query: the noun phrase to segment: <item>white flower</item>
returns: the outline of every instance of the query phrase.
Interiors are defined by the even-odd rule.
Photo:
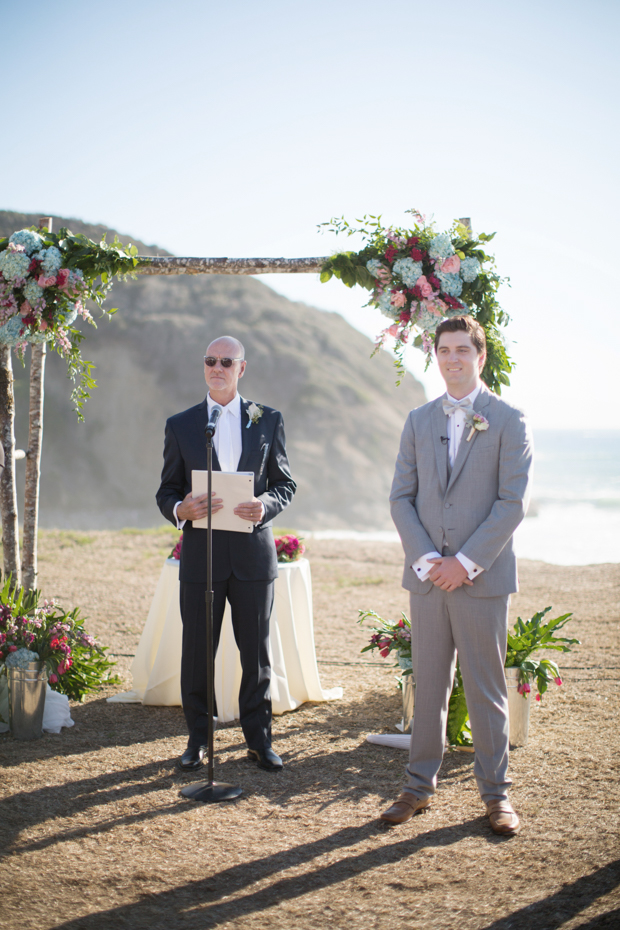
[[[256,424],[263,414],[263,408],[253,402],[252,402],[247,409],[249,420],[245,428],[249,428],[252,424]]]

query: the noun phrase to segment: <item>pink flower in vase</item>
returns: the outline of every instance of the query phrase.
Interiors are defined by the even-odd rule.
[[[390,651],[389,647],[384,648],[380,650],[380,655],[384,658],[388,656]]]

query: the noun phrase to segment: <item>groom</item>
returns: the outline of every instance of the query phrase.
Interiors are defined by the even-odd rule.
[[[392,824],[402,823],[430,806],[444,752],[448,706],[458,652],[475,748],[474,774],[494,832],[514,836],[521,826],[508,798],[509,727],[504,663],[507,644],[507,623],[510,594],[518,590],[516,562],[511,537],[525,515],[532,456],[531,438],[523,413],[489,391],[479,378],[486,360],[485,330],[469,315],[444,320],[437,328],[434,345],[439,367],[448,394],[411,412],[403,432],[390,498],[392,514],[405,551],[404,586],[410,593],[413,675],[415,686],[415,709],[406,784],[399,798],[380,818]]]
[[[163,471],[156,501],[163,515],[184,532],[179,575],[183,630],[181,676],[182,701],[189,732],[188,745],[178,765],[186,771],[201,766],[208,735],[208,697],[206,683],[206,646],[207,532],[192,525],[207,515],[207,493],[193,498],[191,490],[192,470],[207,469],[205,426],[215,403],[223,408],[214,438],[214,470],[254,472],[254,497],[235,508],[234,513],[255,525],[252,533],[213,530],[214,652],[217,648],[226,601],[230,602],[233,631],[241,655],[242,675],[239,698],[241,724],[250,757],[262,768],[273,772],[282,768],[282,762],[271,746],[271,720],[269,640],[269,624],[274,596],[274,581],[278,574],[277,557],[270,521],[291,502],[296,488],[287,458],[281,412],[243,399],[236,388],[246,369],[244,346],[236,339],[224,335],[210,343],[204,360],[204,373],[209,392],[202,403],[170,418],[166,425]],[[223,500],[213,496],[212,513],[224,508]]]

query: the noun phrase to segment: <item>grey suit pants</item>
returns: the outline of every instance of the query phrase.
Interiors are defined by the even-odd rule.
[[[474,773],[483,802],[506,798],[511,781],[507,774],[509,750],[508,708],[504,666],[507,643],[507,623],[509,596],[481,598],[470,597],[462,586],[449,594],[434,586],[428,594],[410,594],[413,674],[415,685],[415,709],[405,790],[423,799],[434,793],[444,752],[449,698],[458,654],[469,712],[475,751]]]

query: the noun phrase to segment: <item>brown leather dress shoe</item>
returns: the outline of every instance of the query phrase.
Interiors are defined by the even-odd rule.
[[[487,811],[492,829],[497,835],[514,836],[520,831],[520,821],[511,804],[508,800],[497,799],[487,803]]]
[[[399,824],[407,822],[416,814],[428,809],[430,806],[430,798],[420,799],[410,792],[403,792],[391,807],[380,815],[380,819],[391,824]]]

